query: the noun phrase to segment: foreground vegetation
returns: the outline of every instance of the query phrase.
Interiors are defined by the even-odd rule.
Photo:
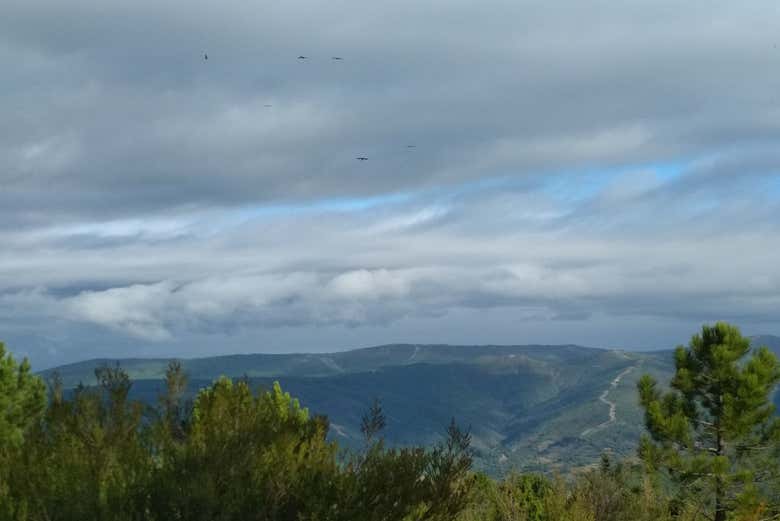
[[[312,415],[278,385],[256,392],[246,380],[218,379],[189,402],[185,397],[186,375],[178,363],[171,364],[155,408],[130,399],[131,380],[119,366],[96,369],[97,385],[66,390],[55,376],[46,384],[31,372],[28,362],[17,364],[0,343],[0,520],[443,520],[478,521],[767,520],[780,518],[779,424],[769,398],[780,378],[780,365],[766,348],[751,353],[749,342],[734,327],[721,323],[704,330],[676,352],[676,374],[666,389],[648,376],[639,381],[639,402],[645,413],[648,435],[641,441],[638,455],[619,462],[605,453],[599,465],[569,476],[509,475],[499,482],[471,470],[470,435],[452,422],[442,443],[434,447],[387,447],[381,436],[386,421],[378,401],[362,418],[363,449],[346,452],[328,439],[328,419]]]

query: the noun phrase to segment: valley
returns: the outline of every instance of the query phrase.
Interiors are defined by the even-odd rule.
[[[396,344],[327,354],[252,354],[181,360],[190,378],[188,392],[192,395],[221,375],[248,378],[254,387],[269,388],[275,380],[314,413],[327,415],[331,424],[330,435],[341,447],[354,448],[361,446],[360,419],[374,398],[380,399],[388,419],[384,437],[392,445],[432,444],[442,439],[446,426],[453,417],[460,425],[471,428],[477,468],[497,476],[512,471],[565,471],[594,464],[604,450],[631,457],[643,430],[643,416],[637,404],[636,382],[646,372],[667,383],[674,369],[671,351],[637,352],[600,349],[573,345],[469,346]],[[57,371],[66,388],[93,384],[95,366],[120,364],[134,381],[132,395],[150,404],[157,401],[168,359],[100,359],[71,364],[41,373],[47,378]],[[775,337],[761,337],[761,342],[776,348]]]

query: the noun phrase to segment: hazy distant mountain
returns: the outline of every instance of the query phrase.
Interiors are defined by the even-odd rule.
[[[194,393],[221,375],[249,377],[255,385],[266,387],[276,380],[313,412],[327,415],[332,423],[331,436],[347,447],[360,444],[359,420],[375,396],[382,400],[388,420],[385,435],[390,444],[432,443],[441,437],[446,425],[453,417],[464,426],[471,426],[479,467],[498,474],[513,469],[539,469],[570,468],[594,463],[605,449],[624,455],[632,455],[643,429],[643,416],[637,404],[636,383],[642,373],[651,373],[662,383],[668,382],[674,368],[671,351],[640,353],[575,346],[499,346],[387,345],[345,352],[325,354],[252,354],[182,360],[191,379],[190,392]],[[71,364],[43,372],[44,376],[56,370],[68,387],[93,383],[96,365],[120,363],[134,379],[133,395],[150,403],[156,399],[168,359],[102,359]],[[753,336],[753,346],[765,345],[780,354],[780,336]]]
[[[375,371],[383,367],[404,366],[424,363],[440,365],[458,363],[470,363],[489,364],[493,361],[501,364],[520,355],[553,364],[564,361],[583,359],[595,353],[603,353],[604,350],[573,345],[557,346],[532,345],[524,346],[471,346],[393,344],[342,352],[319,354],[259,354],[231,355],[203,358],[185,359],[181,362],[192,379],[212,379],[220,375],[259,377],[273,376],[326,377],[343,374]],[[57,371],[67,387],[93,380],[93,369],[99,365],[119,363],[135,379],[157,379],[163,377],[169,359],[94,359],[49,369],[41,374]]]
[[[774,352],[780,355],[780,337],[771,335],[758,335],[756,336],[751,336],[752,346],[766,346]]]

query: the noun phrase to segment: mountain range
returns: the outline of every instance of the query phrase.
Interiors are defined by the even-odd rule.
[[[636,382],[643,373],[650,373],[663,383],[668,382],[674,370],[672,351],[639,352],[591,348],[574,345],[472,346],[395,344],[327,354],[262,354],[234,355],[181,360],[189,379],[189,391],[192,395],[221,375],[248,378],[256,387],[269,387],[275,380],[313,412],[329,416],[332,438],[348,449],[361,446],[360,419],[375,397],[380,399],[387,419],[384,437],[390,444],[431,444],[441,439],[451,419],[471,430],[477,468],[498,476],[512,470],[565,471],[593,464],[605,450],[621,456],[632,456],[643,429],[643,417],[636,398]],[[169,359],[94,359],[43,371],[46,378],[56,371],[67,388],[94,383],[94,370],[97,366],[120,364],[134,380],[132,392],[135,397],[151,404],[156,400]],[[780,337],[753,337],[754,345],[765,345],[780,353]]]

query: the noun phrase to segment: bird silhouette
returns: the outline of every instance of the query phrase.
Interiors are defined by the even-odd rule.
[[[366,157],[358,157],[355,159],[362,161],[366,161],[369,159]]]
[[[301,60],[305,60],[309,58],[306,56],[301,55],[296,59]]]
[[[416,148],[416,145],[407,145],[407,148],[414,149],[412,148]]]
[[[334,56],[330,59],[335,60],[343,60],[343,58],[342,57]]]
[[[270,104],[265,104],[264,107],[269,108],[267,107],[271,107],[274,105]]]
[[[207,53],[204,53],[204,60],[208,60],[208,56]]]

